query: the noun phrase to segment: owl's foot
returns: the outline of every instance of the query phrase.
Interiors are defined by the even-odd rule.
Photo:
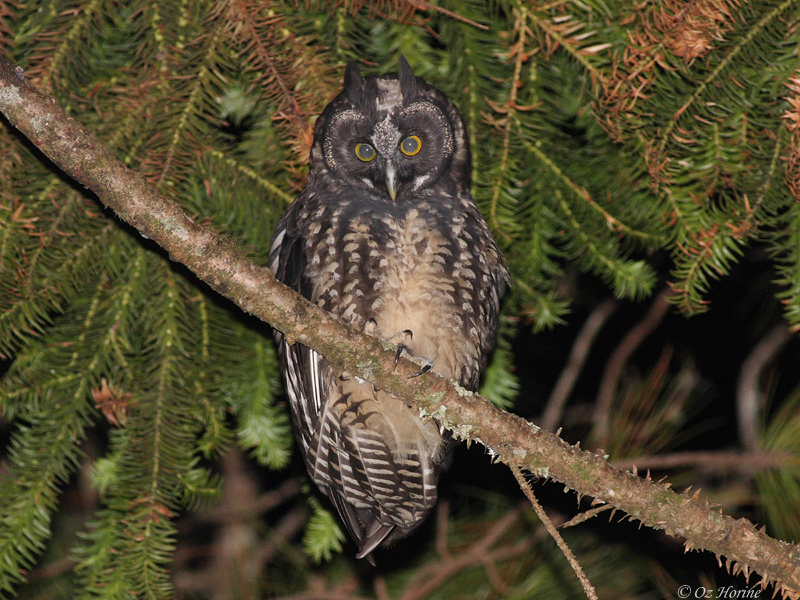
[[[408,348],[407,343],[411,341],[413,337],[413,332],[410,330],[405,330],[394,334],[386,343],[393,345],[396,345],[395,363],[396,365],[404,351],[410,356],[413,356]]]
[[[415,378],[431,370],[434,364],[432,360],[422,356],[416,356],[412,354],[405,342],[410,341],[413,337],[413,332],[410,330],[405,330],[396,334],[391,338],[390,343],[401,335],[402,341],[397,344],[397,350],[395,356],[395,363],[396,365],[404,351],[410,360],[421,366],[419,371],[409,377],[410,378]]]
[[[420,366],[420,370],[409,377],[415,378],[431,370],[434,364],[432,360],[421,356],[416,356],[412,353],[407,344],[413,339],[413,332],[410,330],[404,330],[397,333],[383,342],[390,345],[396,346],[395,361],[396,365],[404,352],[407,358]],[[373,318],[369,318],[364,327],[364,333],[374,337],[378,331],[378,326],[377,321]]]

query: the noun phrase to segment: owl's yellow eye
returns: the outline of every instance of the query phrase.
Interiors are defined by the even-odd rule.
[[[355,147],[355,153],[358,159],[364,162],[368,162],[372,161],[376,157],[376,153],[375,149],[371,145],[364,143],[358,143]]]
[[[415,135],[412,135],[403,140],[400,148],[402,153],[408,156],[413,156],[419,153],[421,149],[421,141],[419,137]]]

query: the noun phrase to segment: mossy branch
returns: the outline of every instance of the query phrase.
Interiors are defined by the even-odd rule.
[[[285,333],[290,340],[304,344],[325,355],[335,368],[356,374],[390,393],[414,403],[423,414],[435,417],[461,440],[481,442],[497,460],[562,483],[569,488],[615,507],[649,526],[685,540],[687,549],[706,549],[726,558],[732,572],[759,573],[762,585],[772,584],[787,597],[800,598],[800,547],[770,538],[745,519],[736,520],[710,508],[705,500],[671,491],[668,485],[611,467],[603,456],[571,446],[555,436],[432,373],[410,380],[417,366],[404,360],[396,367],[393,352],[377,340],[345,326],[275,280],[269,270],[253,265],[234,242],[190,219],[176,203],[166,199],[149,187],[142,176],[124,166],[84,127],[64,113],[53,98],[41,94],[26,82],[23,71],[0,58],[0,112],[70,177],[83,184],[122,219],[165,249],[172,259],[185,265],[207,284],[245,310]]]

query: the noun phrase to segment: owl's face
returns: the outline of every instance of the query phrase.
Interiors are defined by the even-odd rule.
[[[356,187],[369,189],[386,200],[403,201],[436,184],[445,176],[458,185],[469,180],[469,147],[463,120],[452,102],[442,93],[414,75],[405,59],[401,56],[398,75],[362,78],[356,66],[351,63],[346,70],[343,90],[328,106],[318,120],[311,156],[311,175],[325,170],[339,180]]]

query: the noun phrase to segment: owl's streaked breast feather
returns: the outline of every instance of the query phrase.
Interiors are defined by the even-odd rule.
[[[469,151],[462,119],[445,95],[413,76],[403,58],[398,77],[363,78],[348,67],[345,89],[325,110],[317,123],[308,184],[278,225],[271,248],[270,267],[278,279],[344,321],[363,331],[369,321],[371,335],[387,340],[404,330],[413,332],[407,345],[413,354],[433,360],[433,370],[474,390],[496,336],[499,299],[509,278],[499,251],[466,186],[469,172]],[[300,344],[290,346],[275,332],[297,437],[310,475],[323,492],[331,498],[359,549],[358,557],[367,557],[377,547],[415,530],[436,503],[439,472],[451,442],[434,421],[422,422],[406,403],[357,378],[335,374],[324,357]],[[368,138],[383,158],[417,120],[442,132],[415,131],[425,143],[433,144],[443,155],[405,164],[399,154],[385,160],[399,164],[400,183],[395,200],[382,188],[350,174],[376,167],[362,164],[339,144],[353,144],[362,138],[343,139],[347,120],[353,119],[352,131],[362,131],[370,121],[377,139]],[[397,131],[388,142],[388,130]]]

